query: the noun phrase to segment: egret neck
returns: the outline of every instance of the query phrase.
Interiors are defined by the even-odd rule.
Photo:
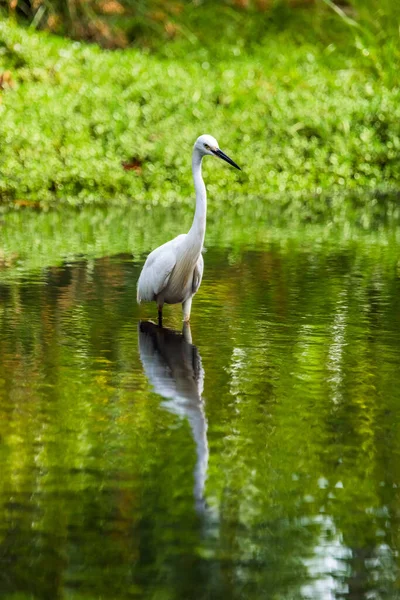
[[[192,225],[185,239],[185,244],[190,251],[193,252],[194,258],[196,255],[196,261],[202,249],[205,235],[206,224],[207,202],[206,190],[202,175],[202,154],[194,147],[192,158],[192,169],[196,198],[196,207]]]

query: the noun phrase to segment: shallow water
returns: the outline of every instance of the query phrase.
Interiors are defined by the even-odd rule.
[[[155,306],[137,307],[133,298],[142,259],[126,255],[79,261],[3,278],[0,288],[0,594],[5,598],[272,599],[276,600],[399,598],[400,488],[400,266],[397,250],[383,248],[377,252],[355,246],[309,248],[272,245],[253,249],[207,248],[204,281],[194,301],[191,328],[181,331],[180,307],[166,307],[163,330],[148,322],[156,317]]]

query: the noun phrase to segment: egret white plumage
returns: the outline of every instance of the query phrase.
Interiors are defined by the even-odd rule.
[[[182,234],[152,251],[147,258],[140,275],[137,286],[137,303],[156,301],[158,308],[159,323],[162,323],[162,311],[164,303],[171,304],[182,303],[183,321],[189,321],[193,295],[198,291],[202,279],[204,264],[201,252],[203,247],[206,225],[207,197],[201,170],[203,156],[207,155],[216,156],[224,160],[236,168],[240,170],[239,166],[223,152],[219,148],[218,142],[211,135],[202,135],[195,141],[192,157],[192,169],[196,198],[196,208],[191,228],[187,234]]]

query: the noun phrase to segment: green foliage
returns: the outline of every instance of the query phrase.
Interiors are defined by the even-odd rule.
[[[331,0],[323,0],[340,18],[345,27],[347,26],[349,30],[351,46],[355,51],[362,63],[368,66],[375,73],[377,77],[386,82],[391,86],[398,86],[398,80],[397,75],[400,63],[400,35],[399,31],[400,13],[400,4],[395,0],[349,0],[347,10],[340,8]]]
[[[210,159],[204,162],[210,199],[216,207],[243,204],[244,198],[260,211],[293,214],[302,212],[302,219],[317,219],[329,215],[339,220],[344,215],[340,192],[353,190],[355,205],[370,222],[369,214],[379,206],[385,218],[398,218],[397,201],[384,201],[381,192],[398,189],[400,178],[400,115],[399,88],[388,86],[367,64],[331,45],[325,46],[314,43],[299,44],[292,39],[292,30],[277,32],[249,53],[245,52],[240,39],[214,52],[218,44],[201,47],[197,41],[172,44],[166,48],[163,57],[132,49],[113,53],[46,35],[28,32],[5,21],[0,23],[0,70],[9,71],[12,79],[0,94],[0,197],[4,203],[49,205],[62,202],[70,204],[110,202],[173,206],[177,202],[192,206],[190,155],[193,140],[200,134],[209,131],[244,169],[240,174]],[[121,167],[123,160],[133,165],[129,172]]]

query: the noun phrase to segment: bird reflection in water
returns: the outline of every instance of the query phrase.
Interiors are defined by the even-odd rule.
[[[204,489],[207,472],[209,455],[207,435],[207,421],[204,410],[204,402],[202,398],[204,374],[200,355],[196,346],[192,344],[191,332],[189,323],[184,323],[182,333],[158,326],[151,322],[140,321],[139,326],[139,349],[141,361],[146,375],[156,393],[167,399],[162,405],[170,412],[188,420],[196,446],[197,458],[194,474],[194,495],[197,512],[204,512],[206,506],[204,496]]]

